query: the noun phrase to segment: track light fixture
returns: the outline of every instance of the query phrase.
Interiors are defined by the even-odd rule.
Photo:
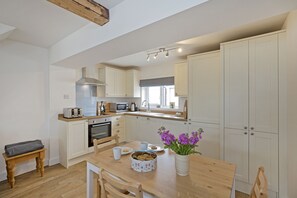
[[[179,53],[182,52],[182,48],[178,48],[177,47],[173,48],[160,48],[156,51],[148,52],[147,55],[147,59],[148,63],[150,60],[150,56],[153,55],[153,58],[156,59],[157,59],[157,58],[159,54],[164,52],[165,53],[165,57],[168,58],[169,56],[169,51],[177,50]]]

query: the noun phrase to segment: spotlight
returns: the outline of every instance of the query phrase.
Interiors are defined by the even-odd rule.
[[[170,57],[169,56],[169,52],[168,49],[165,55],[166,58]]]
[[[147,62],[151,61],[150,60],[150,55],[148,55],[147,58]]]
[[[178,48],[178,51],[179,53],[182,52],[182,48]]]

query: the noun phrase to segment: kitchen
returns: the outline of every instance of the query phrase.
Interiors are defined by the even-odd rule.
[[[1,117],[4,122],[1,123],[1,149],[7,144],[26,140],[25,136],[29,139],[42,139],[47,149],[47,164],[52,165],[59,163],[59,122],[57,118],[64,107],[77,107],[75,82],[81,78],[81,67],[86,67],[92,71],[99,62],[104,63],[114,59],[113,65],[117,65],[115,59],[137,53],[142,52],[141,60],[150,66],[140,67],[139,77],[141,80],[174,76],[174,65],[183,60],[166,61],[153,65],[153,55],[150,62],[146,63],[147,52],[158,50],[160,46],[166,46],[173,43],[201,35],[207,35],[202,31],[210,33],[229,31],[240,34],[239,29],[233,28],[254,22],[256,29],[264,25],[255,22],[296,9],[292,2],[281,6],[277,0],[275,6],[270,9],[264,9],[265,5],[253,2],[245,6],[258,10],[254,16],[245,15],[249,18],[231,16],[238,21],[233,21],[226,15],[222,15],[221,7],[223,7],[231,12],[231,8],[227,6],[216,7],[219,2],[214,1],[204,4],[202,8],[196,7],[180,13],[172,18],[151,25],[141,31],[131,32],[130,36],[136,41],[128,45],[123,49],[119,47],[125,43],[127,38],[123,36],[117,40],[110,41],[101,46],[93,47],[101,41],[96,40],[92,43],[87,41],[79,46],[86,51],[77,56],[78,49],[74,43],[68,42],[77,37],[74,33],[65,40],[59,39],[52,43],[52,47],[47,49],[50,45],[42,43],[44,47],[40,47],[43,40],[35,34],[35,40],[20,42],[22,38],[15,33],[8,39],[1,41],[1,75],[2,105]],[[296,161],[293,150],[296,150],[294,142],[295,134],[295,125],[294,114],[295,104],[295,91],[294,86],[296,71],[294,65],[296,61],[294,54],[296,50],[295,44],[296,18],[295,12],[292,11],[282,19],[276,17],[274,21],[281,20],[281,25],[274,27],[272,21],[270,27],[274,30],[257,33],[258,35],[286,28],[288,44],[288,64],[286,77],[280,77],[287,85],[287,90],[281,93],[288,98],[280,98],[287,107],[287,113],[284,113],[288,124],[279,123],[279,127],[285,127],[288,132],[279,136],[279,141],[285,140],[285,144],[280,145],[279,156],[279,170],[285,174],[279,173],[280,185],[284,184],[289,194],[282,197],[294,197],[295,193],[293,185],[296,180],[294,168]],[[180,24],[180,30],[175,30],[177,35],[168,27],[172,34],[158,31],[158,35],[150,37],[142,32],[151,33],[151,29],[178,21],[175,17],[182,18],[194,13],[198,15],[197,10],[203,9],[208,10],[209,6],[217,11],[216,16],[224,16],[225,21],[220,23],[221,27],[213,21],[217,20],[210,17],[207,28],[186,28],[195,30],[184,33],[180,32],[185,29],[186,24]],[[197,50],[192,55],[220,49],[220,41],[214,40],[222,35],[209,35],[210,40],[205,37],[200,38],[200,43],[204,40],[210,43],[214,42],[216,44]],[[143,100],[139,98],[97,97],[95,101],[126,102],[135,102],[139,108]],[[34,164],[26,164],[17,170],[17,175],[34,169]],[[13,22],[6,19],[7,11],[1,10],[0,20],[8,24]],[[5,165],[1,160],[1,180],[5,180]],[[179,102],[179,111],[182,112],[184,101],[183,97]],[[246,13],[245,9],[240,7],[236,2],[228,2],[238,6],[239,11]],[[252,36],[257,36],[250,33],[243,33],[242,39]],[[92,31],[93,25],[88,25],[83,31]],[[187,9],[191,5],[179,5],[181,9]],[[236,40],[240,38],[229,38],[222,42]],[[221,156],[222,149],[219,149],[219,155],[217,151],[212,154]],[[190,24],[194,27],[201,25],[202,21],[196,21],[198,25]],[[157,16],[161,19],[167,16],[158,13]],[[124,3],[112,8],[115,10],[120,8]],[[6,81],[16,80],[8,85]],[[84,20],[77,25],[82,27]],[[197,19],[203,18],[203,13],[200,15]],[[74,67],[67,69],[67,64]],[[133,59],[136,62],[132,65],[137,65],[137,59]],[[167,119],[161,119],[167,122],[172,121]],[[179,129],[184,130],[182,123]],[[97,51],[95,57],[92,50]],[[84,38],[92,40],[91,36]],[[190,18],[186,18],[189,23],[191,22]],[[249,32],[245,28],[242,32]],[[124,63],[123,59],[117,60]],[[96,94],[101,94],[99,89]],[[53,9],[55,5],[49,5]],[[101,39],[107,39],[104,35]],[[162,58],[160,54],[157,60]],[[27,65],[21,68],[20,65]],[[6,8],[12,6],[8,4]],[[49,52],[51,56],[47,57]],[[96,76],[93,72],[89,72]]]

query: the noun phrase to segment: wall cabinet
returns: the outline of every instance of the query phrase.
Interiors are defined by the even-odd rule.
[[[125,117],[123,116],[113,116],[112,119],[112,135],[113,135],[117,134],[119,137],[119,142],[124,142],[126,140],[125,129]]]
[[[218,124],[220,123],[220,55],[218,51],[189,56],[188,58],[189,74],[189,102],[188,115],[189,121],[196,122]]]
[[[78,157],[88,153],[88,122],[85,120],[81,121],[77,121],[69,122],[60,121],[59,124],[60,131],[59,132],[60,137],[59,138],[60,163],[65,167],[67,168],[71,165],[71,160]]]
[[[175,87],[175,95],[177,96],[181,96],[185,97],[188,96],[188,66],[187,62],[182,62],[174,65],[174,69],[175,75],[174,79]]]
[[[124,70],[105,66],[107,67],[99,68],[99,80],[100,80],[106,83],[106,85],[104,86],[100,86],[98,87],[99,91],[98,92],[100,96],[105,97],[140,97],[139,77],[139,73],[138,71],[133,69],[131,70]]]
[[[99,87],[101,88],[105,88],[103,92],[105,97],[125,97],[126,95],[126,74],[124,70],[108,67],[104,67],[99,69],[99,80],[100,80],[106,83],[107,84],[103,87]]]
[[[279,52],[278,45],[278,33],[266,35],[220,45],[223,51],[224,85],[224,156],[225,160],[229,161],[237,165],[236,179],[240,181],[252,184],[256,176],[256,173],[259,166],[264,166],[266,175],[269,179],[269,188],[271,191],[278,192],[278,124],[279,120],[278,109],[279,108],[278,101],[278,56]]]
[[[140,85],[139,87],[140,79],[140,75],[138,70],[131,69],[126,71],[126,91],[127,97],[140,97]]]

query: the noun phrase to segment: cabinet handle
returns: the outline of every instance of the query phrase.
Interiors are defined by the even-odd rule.
[[[190,124],[192,123],[187,123]]]
[[[121,131],[117,130],[118,133]]]
[[[247,135],[247,132],[244,132],[244,135]]]
[[[251,135],[254,135],[254,133],[251,133]]]
[[[247,126],[244,126],[244,129],[247,129]]]
[[[150,118],[147,118],[147,120],[150,120]]]
[[[185,122],[184,124],[186,125],[188,123]]]
[[[254,127],[251,127],[251,130],[254,130]]]
[[[191,121],[191,119],[188,120]]]
[[[120,124],[117,124],[117,126],[120,126]]]

